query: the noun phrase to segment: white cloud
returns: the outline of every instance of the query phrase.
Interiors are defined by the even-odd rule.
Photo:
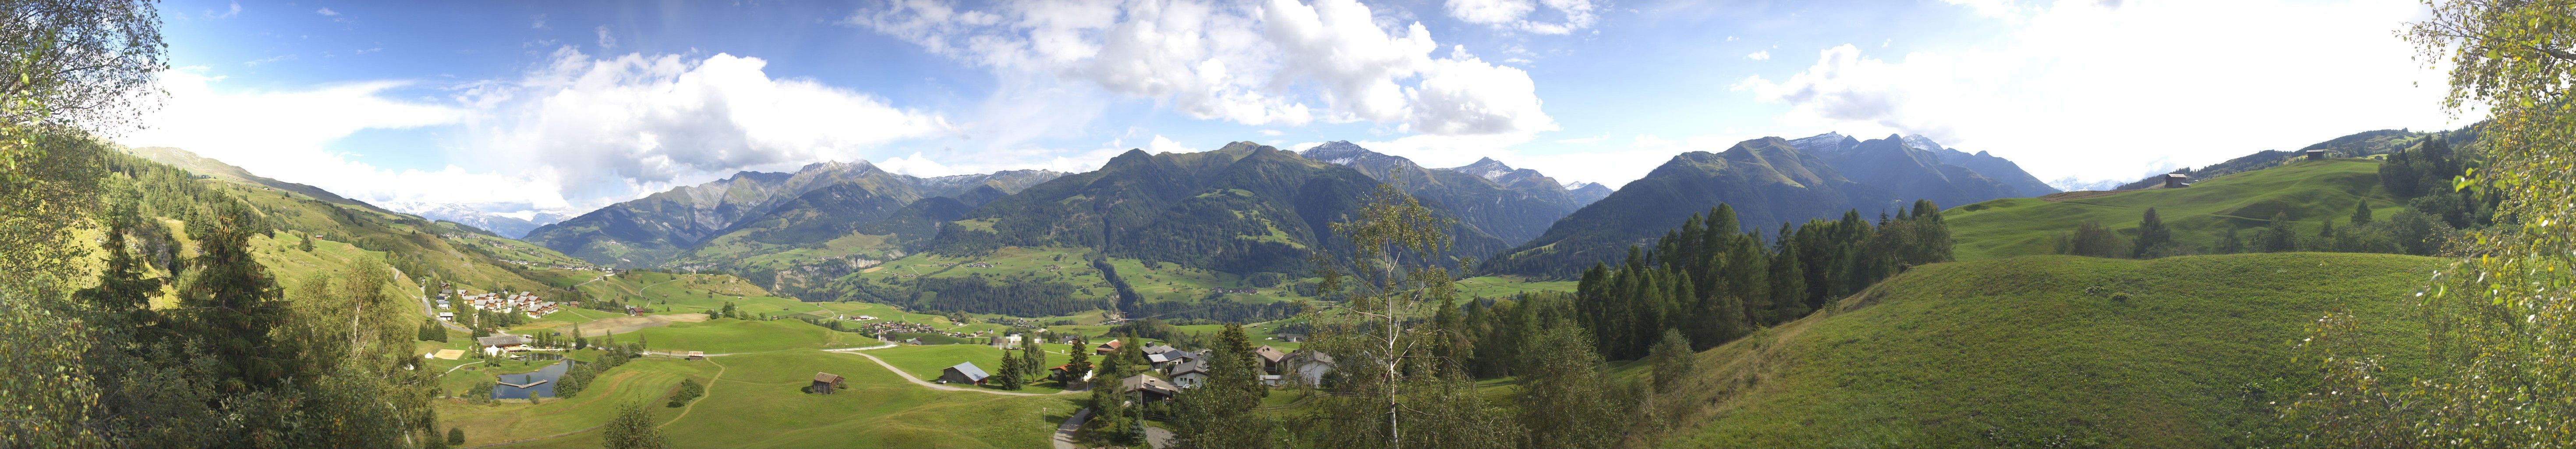
[[[219,19],[229,18],[237,16],[241,11],[241,5],[236,1],[228,3],[227,11],[221,14],[214,13],[213,10],[205,10],[204,15],[210,18]]]
[[[548,15],[542,13],[535,16],[532,21],[530,28],[533,29],[543,29],[547,28],[546,17]]]
[[[1763,51],[1759,51],[1746,55],[1745,58],[1747,59],[1760,61],[1761,60],[1767,60],[1771,58],[1766,49]]]
[[[608,27],[602,25],[595,28],[595,33],[597,37],[597,45],[603,50],[616,47],[617,43],[617,39],[611,35]]]
[[[1250,125],[1302,125],[1318,120],[1334,122],[1369,121],[1408,131],[1441,134],[1506,134],[1554,130],[1557,124],[1541,111],[1525,71],[1489,64],[1455,47],[1445,58],[1431,56],[1440,46],[1421,24],[1388,28],[1369,7],[1352,0],[1319,0],[1310,5],[1293,0],[1271,0],[1255,5],[1218,5],[1185,0],[1140,0],[1122,3],[1105,1],[1009,3],[990,11],[955,9],[941,2],[907,1],[854,14],[844,22],[913,42],[928,51],[989,68],[1007,78],[1049,78],[1086,84],[1111,94],[1153,99],[1191,117],[1224,120]]]
[[[1149,143],[1145,150],[1150,153],[1185,153],[1198,151],[1160,135],[1155,135]]]
[[[339,13],[329,8],[325,7],[315,11],[318,14],[325,16],[338,16]]]
[[[2419,13],[2420,5],[2394,0],[2329,5],[2267,0],[2218,4],[2130,0],[2109,9],[2092,0],[2067,0],[2043,9],[2019,9],[2012,3],[1968,3],[1979,10],[2024,14],[1998,44],[1917,52],[1896,57],[1866,54],[1850,44],[1821,50],[1815,64],[1782,80],[1752,75],[1734,86],[1758,100],[1786,105],[1778,129],[1835,130],[1848,134],[1921,133],[1949,146],[1990,151],[2012,159],[2044,179],[2073,175],[2089,179],[2126,178],[2161,156],[2203,165],[2264,149],[2289,149],[2366,129],[2456,127],[2440,108],[2442,73],[2414,62],[2411,47],[2389,34]]]
[[[769,78],[763,60],[722,54],[705,57],[631,54],[598,59],[564,47],[516,79],[477,81],[451,87],[452,98],[426,101],[402,100],[394,91],[428,86],[394,81],[359,83],[292,91],[225,89],[220,77],[206,76],[201,68],[163,72],[161,82],[170,95],[166,105],[143,119],[148,128],[117,140],[131,146],[174,146],[238,165],[265,176],[318,186],[355,199],[385,202],[460,204],[500,214],[533,210],[577,212],[681,185],[707,181],[742,170],[787,170],[818,160],[858,161],[891,142],[937,134],[948,125],[927,113],[898,109],[877,98],[808,80]],[[436,170],[388,169],[352,160],[355,155],[333,153],[330,145],[362,130],[452,127],[437,147],[454,164]],[[928,176],[955,174],[957,170],[915,154],[879,163],[892,171]]]
[[[1258,133],[1267,136],[1279,136],[1285,134],[1281,131],[1272,129],[1263,129],[1258,131]]]
[[[1451,17],[1467,23],[1487,25],[1500,29],[1517,30],[1540,34],[1561,35],[1589,27],[1597,20],[1593,13],[1595,5],[1589,0],[1446,0],[1444,8]],[[1533,14],[1540,10],[1540,5],[1557,16],[1555,21],[1531,20]]]
[[[1599,136],[1576,138],[1561,139],[1553,141],[1556,143],[1583,145],[1595,145],[1609,138],[1609,133],[1605,133]]]

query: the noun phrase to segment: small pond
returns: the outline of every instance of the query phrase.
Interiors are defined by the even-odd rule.
[[[531,396],[554,397],[554,384],[576,362],[565,359],[534,372],[518,374],[506,374],[498,375],[498,384],[494,386],[492,394],[494,399],[525,399]]]

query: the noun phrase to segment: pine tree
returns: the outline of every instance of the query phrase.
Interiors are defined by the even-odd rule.
[[[602,427],[603,447],[610,449],[660,449],[666,447],[667,443],[659,433],[656,425],[641,406],[633,402],[627,402],[619,404],[617,415]]]
[[[300,232],[301,242],[299,245],[299,249],[304,252],[310,252],[314,250],[313,240],[310,234],[304,234]]]
[[[1013,351],[1004,350],[999,369],[991,375],[993,381],[1000,388],[1006,390],[1018,390],[1022,387],[1020,379],[1025,370],[1022,363]]]
[[[289,376],[285,361],[293,360],[292,349],[273,344],[270,332],[287,318],[286,304],[279,299],[283,291],[252,255],[247,239],[257,231],[249,227],[259,221],[243,206],[236,203],[224,205],[209,234],[200,241],[200,252],[195,265],[201,269],[195,281],[182,291],[181,302],[192,316],[180,321],[188,334],[207,342],[207,350],[216,359],[232,363],[221,368],[219,383],[234,391],[274,386]]]
[[[2155,208],[2151,207],[2145,211],[2140,225],[2137,229],[2139,233],[2132,248],[2132,256],[2138,258],[2152,258],[2164,256],[2172,243],[2171,232],[2161,221],[2156,212]]]
[[[1071,343],[1071,348],[1068,352],[1069,358],[1066,369],[1063,373],[1063,377],[1059,381],[1069,386],[1074,382],[1080,381],[1082,375],[1091,371],[1090,354],[1087,339],[1077,337]]]
[[[2351,217],[2351,226],[2357,227],[2369,224],[2373,221],[2373,215],[2367,199],[2361,199],[2356,202],[2355,210]]]
[[[1268,390],[1259,381],[1259,363],[1254,360],[1248,339],[1240,325],[1228,325],[1220,334],[1217,342],[1208,349],[1209,379],[1200,387],[1182,391],[1177,398],[1172,422],[1176,448],[1243,448],[1271,446],[1276,425],[1267,417],[1253,411]]]
[[[2270,227],[2258,233],[2256,237],[2259,242],[2256,249],[2265,252],[2289,252],[2298,250],[2297,239],[2294,222],[2290,220],[2286,212],[2277,213],[2271,220]]]

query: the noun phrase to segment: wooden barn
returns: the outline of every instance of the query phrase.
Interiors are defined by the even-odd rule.
[[[943,369],[942,374],[938,380],[944,383],[981,385],[985,383],[989,375],[979,368],[975,366],[970,362],[965,362],[954,366]]]
[[[808,388],[809,393],[832,394],[835,390],[846,388],[843,376],[828,373],[818,372],[814,377],[812,383]]]

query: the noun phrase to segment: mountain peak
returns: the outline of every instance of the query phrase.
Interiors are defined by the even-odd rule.
[[[1440,169],[1443,170],[1469,174],[1481,177],[1485,179],[1499,182],[1504,177],[1519,171],[1501,162],[1486,157],[1468,165],[1457,167]]]
[[[1319,161],[1340,165],[1352,165],[1365,158],[1386,156],[1347,141],[1330,141],[1296,154],[1304,158]]]
[[[1902,136],[1892,136],[1889,138],[1901,140],[1909,146],[1927,151],[1938,152],[1945,149],[1942,145],[1930,139],[1919,134],[1907,134]]]

